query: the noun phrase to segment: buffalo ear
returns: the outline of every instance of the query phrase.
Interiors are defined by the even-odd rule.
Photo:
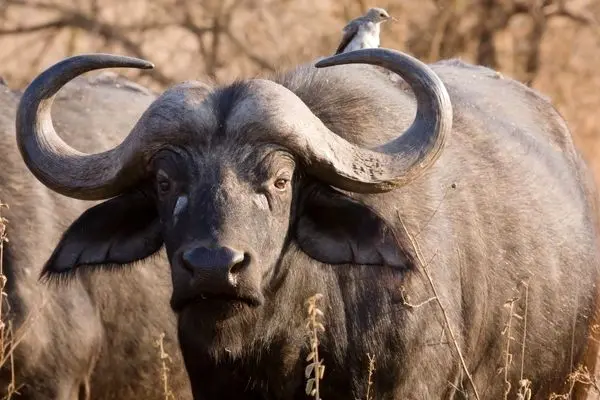
[[[42,276],[71,272],[81,265],[120,265],[134,262],[150,256],[159,250],[163,243],[160,223],[157,211],[153,201],[141,191],[136,191],[121,195],[99,204],[87,210],[65,231],[53,253],[43,268]]]
[[[408,259],[405,252],[401,247],[392,229],[385,220],[368,207],[353,199],[327,186],[313,184],[308,192],[300,202],[298,216],[294,232],[296,241],[302,250],[316,260],[331,264],[342,264],[346,263],[359,264],[383,265],[404,268],[408,267]]]

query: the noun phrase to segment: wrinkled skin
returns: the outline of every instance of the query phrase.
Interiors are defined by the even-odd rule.
[[[14,121],[19,95],[0,85],[0,200],[11,207],[2,213],[9,219],[8,232],[9,240],[4,249],[4,272],[8,277],[7,288],[10,311],[9,318],[14,330],[24,332],[15,351],[15,377],[18,393],[12,398],[33,399],[164,399],[159,353],[155,342],[163,331],[165,350],[172,359],[169,382],[177,399],[192,399],[191,391],[176,337],[176,319],[168,305],[171,289],[167,259],[162,254],[131,269],[124,269],[114,274],[83,274],[72,281],[68,287],[44,284],[38,280],[41,269],[64,230],[79,215],[93,204],[60,196],[41,185],[27,169],[19,155],[15,140]],[[54,113],[55,123],[65,138],[82,150],[95,151],[112,146],[123,138],[117,134],[127,131],[156,96],[133,87],[125,80],[104,75],[100,77],[78,79],[69,84],[57,99],[57,109]],[[10,370],[8,362],[0,375],[0,386],[3,396],[10,380]],[[86,135],[79,134],[84,128]]]
[[[170,139],[152,152],[145,167],[146,175],[132,189],[89,210],[66,231],[43,272],[54,278],[106,263],[124,264],[148,257],[165,245],[170,263],[173,286],[171,305],[178,315],[179,342],[196,399],[304,399],[307,350],[305,299],[316,293],[324,294],[319,306],[324,314],[319,353],[326,367],[320,393],[323,398],[365,398],[369,355],[376,359],[370,394],[377,399],[475,398],[454,349],[459,346],[480,398],[503,398],[506,337],[501,334],[508,319],[507,301],[518,296],[513,312],[527,317],[526,331],[523,319],[511,318],[513,364],[508,372],[514,398],[522,372],[530,381],[534,399],[545,399],[553,392],[562,392],[567,374],[591,352],[586,340],[594,311],[600,258],[593,183],[563,120],[545,97],[488,69],[447,60],[430,66],[445,84],[453,106],[453,124],[440,157],[423,174],[396,190],[369,194],[338,190],[302,161],[307,158],[286,146],[287,131],[267,132],[273,125],[248,124],[253,104],[274,102],[273,97],[260,97],[261,85],[247,80],[214,91],[203,103],[202,91],[189,82],[169,89],[149,108],[135,130]],[[415,98],[406,84],[371,66],[344,66],[321,69],[305,66],[271,78],[293,91],[334,133],[361,146],[374,146],[396,137],[409,126],[415,114]],[[444,307],[455,341],[449,335],[439,304]],[[420,263],[411,240],[414,236],[422,254]],[[428,276],[436,287],[439,303],[434,300]],[[525,337],[524,359],[520,355]],[[259,115],[268,122],[269,113]],[[114,215],[124,216],[119,224]]]

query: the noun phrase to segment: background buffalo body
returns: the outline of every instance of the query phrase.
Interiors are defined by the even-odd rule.
[[[7,288],[10,311],[8,316],[19,342],[15,350],[16,386],[23,399],[164,399],[160,354],[156,343],[161,333],[165,333],[165,349],[172,359],[169,375],[171,388],[178,399],[190,399],[191,394],[176,340],[176,319],[167,305],[171,287],[166,260],[163,255],[137,266],[136,270],[122,270],[113,274],[97,274],[92,277],[81,275],[68,286],[46,285],[38,281],[41,269],[65,228],[91,204],[60,196],[41,185],[27,169],[18,152],[14,132],[14,119],[20,95],[0,86],[0,200],[11,208],[3,213],[9,220],[8,230],[9,242],[5,248],[4,271],[8,278]],[[64,138],[83,151],[99,151],[115,145],[154,99],[154,95],[128,81],[106,74],[97,77],[78,79],[69,84],[57,99],[57,106],[53,113],[56,124]],[[10,381],[10,362],[5,362],[0,388],[6,390]]]

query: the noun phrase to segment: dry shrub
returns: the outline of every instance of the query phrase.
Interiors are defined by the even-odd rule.
[[[554,393],[550,395],[549,400],[568,400],[572,399],[573,392],[576,384],[579,383],[588,386],[592,387],[596,393],[600,393],[600,388],[597,382],[597,378],[588,371],[587,367],[579,365],[567,378],[567,384],[570,386],[567,392],[563,394],[558,394]]]

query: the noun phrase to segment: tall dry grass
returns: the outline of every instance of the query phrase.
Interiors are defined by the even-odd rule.
[[[4,247],[8,240],[7,226],[8,221],[1,212],[9,206],[0,201],[0,369],[8,362],[10,366],[11,379],[6,391],[5,399],[11,399],[13,395],[18,393],[16,385],[14,362],[14,346],[12,325],[7,316],[9,310],[7,294],[5,290],[7,278],[4,272]]]
[[[319,357],[319,332],[325,332],[324,326],[320,320],[325,315],[319,308],[317,303],[323,298],[322,294],[318,293],[307,299],[307,310],[308,314],[306,326],[307,327],[310,347],[309,353],[306,359],[307,365],[305,369],[306,385],[305,390],[306,394],[312,397],[316,400],[322,400],[320,396],[320,390],[321,380],[324,378],[325,366],[323,362]]]
[[[170,369],[169,365],[171,365],[172,361],[171,357],[166,352],[164,348],[164,340],[165,334],[161,333],[155,344],[159,351],[159,358],[161,366],[161,377],[164,395],[164,400],[176,400],[172,390],[169,383],[169,375]]]

